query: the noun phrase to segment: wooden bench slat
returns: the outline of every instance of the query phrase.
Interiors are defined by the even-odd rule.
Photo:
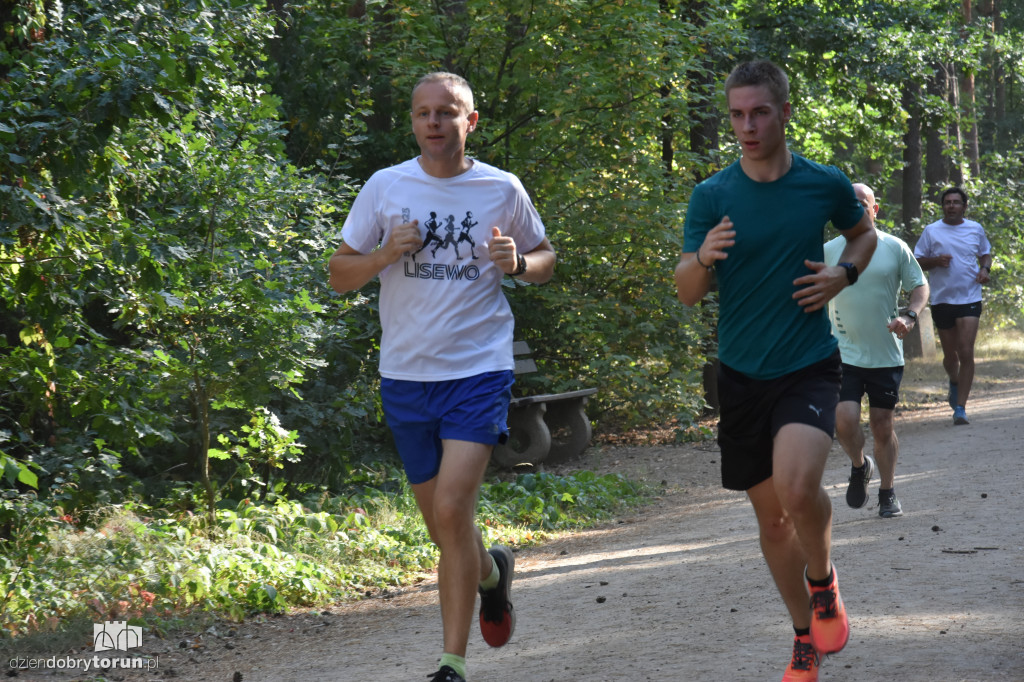
[[[521,406],[539,402],[555,402],[560,400],[577,399],[595,394],[599,390],[595,388],[589,388],[564,393],[554,394],[548,394],[520,397],[511,399],[510,405],[515,406]]]
[[[515,359],[514,374],[523,374],[537,372],[538,370],[536,363],[532,358],[526,358],[522,359]]]
[[[513,466],[524,462],[536,464],[546,461],[558,463],[581,454],[589,443],[592,432],[590,422],[584,410],[588,397],[598,392],[598,388],[588,388],[562,393],[515,397],[510,400],[509,423],[510,432],[514,433],[515,444],[502,444],[495,447],[494,458],[505,466]],[[514,371],[516,375],[539,372],[530,347],[526,341],[513,341],[513,352],[515,358]]]

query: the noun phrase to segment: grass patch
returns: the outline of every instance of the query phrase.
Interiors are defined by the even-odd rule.
[[[1024,375],[1024,332],[1016,330],[1004,330],[998,331],[984,330],[979,335],[975,350],[976,367],[974,389],[990,385],[998,385],[1020,380]],[[900,393],[900,409],[917,410],[945,402],[948,388],[948,378],[942,363],[942,353],[936,341],[936,355],[932,358],[909,358],[906,364],[904,377]]]
[[[107,507],[80,524],[31,496],[6,495],[0,508],[0,522],[10,530],[0,542],[0,617],[4,624],[0,644],[23,643],[26,635],[51,652],[69,637],[88,640],[93,622],[121,619],[159,633],[205,618],[243,619],[252,614],[349,601],[388,588],[415,583],[436,566],[437,549],[430,541],[410,488],[400,471],[367,472],[348,495],[312,495],[300,501],[282,498],[246,499],[218,510],[216,525],[209,527],[204,517],[132,503]],[[519,545],[534,544],[556,533],[586,527],[643,502],[650,494],[645,486],[619,476],[580,472],[570,475],[531,473],[483,484],[478,518],[486,542]]]

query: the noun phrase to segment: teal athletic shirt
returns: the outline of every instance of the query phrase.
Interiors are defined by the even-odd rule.
[[[684,224],[684,252],[697,252],[708,231],[728,215],[736,228],[735,244],[727,250],[728,258],[715,262],[719,291],[719,358],[722,363],[752,378],[761,380],[774,379],[825,359],[837,350],[826,308],[807,314],[792,296],[799,289],[792,281],[810,273],[803,260],[823,262],[824,228],[830,220],[838,231],[855,227],[864,213],[849,180],[837,167],[821,165],[793,153],[792,167],[781,179],[767,183],[752,181],[742,170],[738,160],[694,188]]]

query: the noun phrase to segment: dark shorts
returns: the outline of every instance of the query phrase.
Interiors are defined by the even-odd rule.
[[[410,484],[423,483],[435,477],[439,471],[443,449],[442,440],[457,440],[492,445],[505,442],[508,437],[507,418],[514,376],[511,370],[485,373],[461,379],[436,382],[405,381],[383,378],[381,382],[381,395],[386,421],[391,431]]]
[[[839,401],[853,401],[859,404],[864,394],[868,395],[870,408],[894,409],[898,401],[898,393],[904,372],[904,366],[880,368],[863,368],[843,363],[842,368],[842,383],[839,395]]]
[[[721,451],[722,484],[727,489],[745,491],[771,477],[772,471],[773,439],[783,425],[794,423],[806,424],[818,428],[833,438],[835,429],[835,413],[841,382],[840,356],[837,351],[829,358],[792,373],[770,380],[754,380],[722,364],[718,376],[720,411],[718,441]]]
[[[955,326],[957,318],[968,317],[976,317],[980,318],[982,311],[982,301],[966,304],[935,304],[931,306],[931,315],[936,327],[943,330],[952,328]]]

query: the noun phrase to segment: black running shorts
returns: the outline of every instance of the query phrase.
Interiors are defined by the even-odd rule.
[[[904,372],[904,366],[877,368],[863,368],[843,363],[842,368],[842,384],[839,398],[840,402],[849,401],[860,403],[864,393],[868,395],[870,407],[893,410],[898,402],[899,390]]]
[[[834,438],[835,413],[841,382],[840,354],[837,350],[831,357],[794,372],[771,380],[752,379],[724,365],[720,365],[718,376],[720,411],[718,441],[721,451],[722,484],[727,489],[745,491],[772,476],[773,439],[782,426],[791,423],[801,423],[816,427]]]
[[[931,307],[931,315],[936,327],[942,330],[951,328],[955,326],[957,318],[966,317],[981,317],[982,309],[982,301],[966,304],[945,304],[947,303],[933,304]]]

